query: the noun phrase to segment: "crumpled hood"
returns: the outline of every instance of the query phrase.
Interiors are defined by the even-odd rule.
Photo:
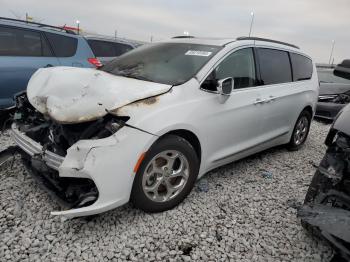
[[[51,117],[54,120],[63,123],[76,123],[90,121],[104,116],[109,111],[122,107],[135,101],[158,95],[166,92],[170,90],[171,86],[169,85],[155,83],[117,76],[98,70],[85,68],[63,67],[41,68],[33,75],[28,84],[27,91],[27,95],[30,103],[40,112]]]

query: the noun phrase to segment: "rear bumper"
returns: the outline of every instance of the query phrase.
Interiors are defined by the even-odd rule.
[[[333,120],[336,117],[340,110],[346,106],[346,104],[342,104],[327,102],[318,102],[317,105],[316,110],[315,117],[329,120]]]
[[[71,179],[84,181],[87,179],[92,181],[98,192],[98,198],[92,205],[61,211],[50,212],[53,215],[60,215],[69,218],[92,215],[110,210],[122,205],[129,201],[134,178],[134,174],[133,169],[139,156],[152,144],[156,137],[150,134],[128,127],[124,127],[110,137],[96,140],[80,140],[76,144],[69,148],[65,157],[59,156],[51,152],[44,150],[42,146],[18,130],[17,126],[13,123],[12,128],[12,135],[15,142],[25,153],[30,163],[29,168],[37,175],[48,177],[48,173],[56,173],[56,179]],[[38,159],[39,165],[34,164]],[[45,170],[46,165],[49,169]]]

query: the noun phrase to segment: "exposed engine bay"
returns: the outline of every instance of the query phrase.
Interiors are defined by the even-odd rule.
[[[14,120],[20,131],[24,133],[32,139],[40,143],[45,149],[61,156],[65,156],[67,149],[80,140],[85,139],[99,139],[111,136],[113,134],[119,130],[127,121],[130,117],[118,117],[114,115],[108,114],[105,117],[92,121],[74,124],[61,124],[54,121],[37,111],[29,102],[25,93],[23,93],[16,97],[17,110],[14,116]]]

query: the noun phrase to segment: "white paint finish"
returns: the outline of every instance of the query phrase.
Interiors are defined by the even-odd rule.
[[[154,136],[132,128],[124,127],[111,137],[99,140],[90,140],[80,141],[68,150],[68,154],[59,169],[60,176],[77,177],[88,177],[94,180],[100,192],[98,200],[91,206],[52,214],[70,217],[89,215],[99,213],[114,208],[127,202],[130,196],[134,176],[133,169],[138,157],[152,145],[158,137],[170,131],[181,129],[188,130],[197,136],[201,144],[201,162],[199,177],[214,168],[270,147],[289,142],[296,119],[304,107],[311,106],[315,109],[318,93],[318,81],[315,67],[313,78],[307,81],[234,90],[230,96],[224,99],[218,94],[200,89],[200,84],[210,72],[228,54],[241,48],[254,46],[254,41],[237,41],[228,44],[205,65],[196,76],[182,85],[171,88],[168,86],[108,75],[95,78],[96,71],[77,71],[67,68],[67,78],[63,68],[59,75],[66,79],[64,89],[68,94],[59,93],[59,87],[46,89],[41,87],[49,73],[38,74],[39,80],[34,79],[30,96],[35,106],[42,112],[46,112],[46,107],[51,109],[53,104],[58,103],[65,105],[65,98],[71,99],[80,95],[84,87],[80,84],[87,80],[91,89],[95,91],[92,101],[96,103],[101,98],[114,109],[114,114],[130,117],[128,124],[156,135]],[[77,115],[84,118],[90,115],[98,116],[103,113],[94,106],[87,106],[90,100],[84,100],[82,104],[86,114],[81,110],[58,110],[54,116],[73,118],[77,122]],[[146,98],[151,95],[158,95],[152,103],[129,103],[137,96]],[[53,100],[52,102],[35,104],[34,97],[46,97],[47,92]],[[264,47],[280,48],[280,44],[264,43]],[[257,99],[272,100],[263,104],[255,104]],[[283,50],[294,50],[284,46]],[[95,90],[95,85],[102,89]],[[52,116],[53,112],[47,113]],[[174,40],[181,42],[185,40]]]
[[[77,157],[77,152],[74,145],[69,151],[65,160],[62,164],[59,169],[61,177],[78,177],[91,178],[98,188],[99,194],[97,201],[93,204],[86,207],[63,211],[52,212],[52,215],[61,215],[68,218],[91,215],[99,213],[115,208],[128,202],[135,174],[133,171],[135,165],[141,153],[145,151],[156,138],[156,137],[141,131],[128,127],[124,127],[115,134],[108,138],[97,140],[85,140],[79,144],[79,152],[83,152],[80,157]],[[71,167],[75,166],[80,166],[80,158],[85,158],[83,167],[78,170]]]
[[[171,86],[127,78],[114,76],[105,72],[86,68],[59,67],[49,68],[39,69],[30,80],[27,89],[28,98],[31,104],[41,113],[49,115],[53,119],[62,123],[76,123],[89,121],[104,116],[107,112],[135,101],[166,92],[171,88]]]

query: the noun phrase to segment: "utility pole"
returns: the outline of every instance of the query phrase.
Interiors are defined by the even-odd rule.
[[[332,46],[329,60],[329,64],[331,64],[331,62],[334,50],[335,42],[335,40],[332,40]]]
[[[255,15],[254,12],[251,12],[251,20],[249,34],[249,38],[251,35],[252,30],[253,26],[254,20]]]
[[[78,20],[76,21],[78,34],[80,34],[80,21]]]

